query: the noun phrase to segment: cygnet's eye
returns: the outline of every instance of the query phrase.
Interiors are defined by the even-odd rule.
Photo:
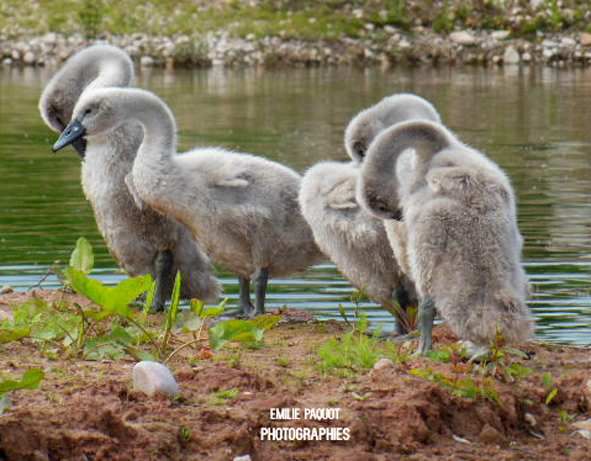
[[[92,108],[88,107],[90,108],[87,108],[84,112],[84,116],[90,115],[92,112]]]
[[[365,155],[366,148],[364,143],[360,141],[358,141],[353,144],[353,148],[356,154],[360,157],[364,157]]]

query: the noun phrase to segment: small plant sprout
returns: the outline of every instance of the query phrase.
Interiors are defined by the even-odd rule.
[[[0,379],[0,415],[9,407],[10,403],[8,396],[10,392],[23,389],[36,389],[44,377],[44,372],[40,369],[29,369],[23,374],[21,378],[17,380],[7,379]]]
[[[235,399],[239,395],[240,391],[238,388],[228,388],[230,389],[225,389],[217,391],[211,395],[210,403],[214,405],[223,405],[230,401]]]
[[[357,322],[353,325],[351,330],[338,338],[332,338],[319,347],[318,354],[321,360],[319,366],[321,372],[344,377],[350,377],[372,368],[381,357],[388,357],[396,363],[403,363],[409,358],[401,353],[400,346],[396,345],[389,341],[380,341],[380,333],[379,329],[372,334],[368,334],[369,322],[365,314],[360,314]]]

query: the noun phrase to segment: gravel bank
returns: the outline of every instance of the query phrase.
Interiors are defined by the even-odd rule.
[[[463,65],[496,65],[541,64],[555,67],[576,66],[587,66],[591,64],[591,32],[537,34],[535,39],[512,38],[510,31],[479,31],[465,30],[444,34],[437,34],[420,26],[406,32],[391,26],[385,26],[376,37],[313,41],[251,36],[237,38],[223,32],[194,36],[182,35],[167,37],[136,34],[125,36],[105,36],[98,39],[88,39],[80,34],[66,35],[52,33],[30,38],[10,39],[0,36],[0,60],[3,65],[38,66],[58,64],[80,49],[98,41],[105,41],[125,49],[141,66],[191,67],[230,66],[301,66],[324,65],[393,65],[400,63]]]

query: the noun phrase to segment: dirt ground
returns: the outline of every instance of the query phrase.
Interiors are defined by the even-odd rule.
[[[287,320],[265,334],[265,348],[251,349],[236,345],[200,359],[190,347],[175,356],[170,365],[181,388],[181,398],[148,397],[131,389],[132,361],[47,360],[29,340],[0,345],[0,374],[18,375],[31,366],[44,368],[46,375],[39,389],[12,392],[12,405],[0,418],[0,460],[229,460],[248,453],[252,460],[368,460],[591,460],[591,441],[576,433],[574,423],[590,418],[591,390],[586,387],[591,375],[590,349],[532,343],[519,346],[529,356],[516,361],[535,371],[529,376],[510,383],[495,379],[499,402],[481,397],[473,399],[455,396],[439,384],[411,374],[411,370],[420,368],[460,377],[468,365],[463,362],[441,363],[424,357],[345,378],[319,373],[317,346],[344,333],[348,326],[335,322],[316,322],[305,313],[290,311]],[[297,427],[349,427],[349,441],[261,441],[261,427]],[[270,408],[319,408],[323,407],[341,408],[340,419],[328,421],[271,421]],[[435,330],[436,348],[456,340],[444,326]],[[547,406],[548,391],[541,379],[542,373],[550,373],[558,392]],[[23,293],[0,296],[0,310],[8,311],[11,303],[23,300]],[[219,390],[238,389],[230,398],[219,398]],[[39,295],[50,299],[56,293],[37,291]]]

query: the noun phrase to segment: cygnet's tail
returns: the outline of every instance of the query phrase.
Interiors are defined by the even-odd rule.
[[[526,303],[510,289],[498,290],[490,301],[481,305],[466,306],[463,315],[457,315],[455,319],[450,319],[449,324],[453,331],[462,339],[471,341],[479,345],[490,345],[495,339],[498,331],[507,343],[518,343],[526,341],[532,336],[534,329],[534,323]]]
[[[174,251],[175,271],[180,270],[182,283],[181,288],[181,297],[185,299],[190,299],[195,298],[203,301],[207,303],[217,303],[223,288],[215,276],[212,263],[204,252],[199,247],[188,231],[183,232]]]

